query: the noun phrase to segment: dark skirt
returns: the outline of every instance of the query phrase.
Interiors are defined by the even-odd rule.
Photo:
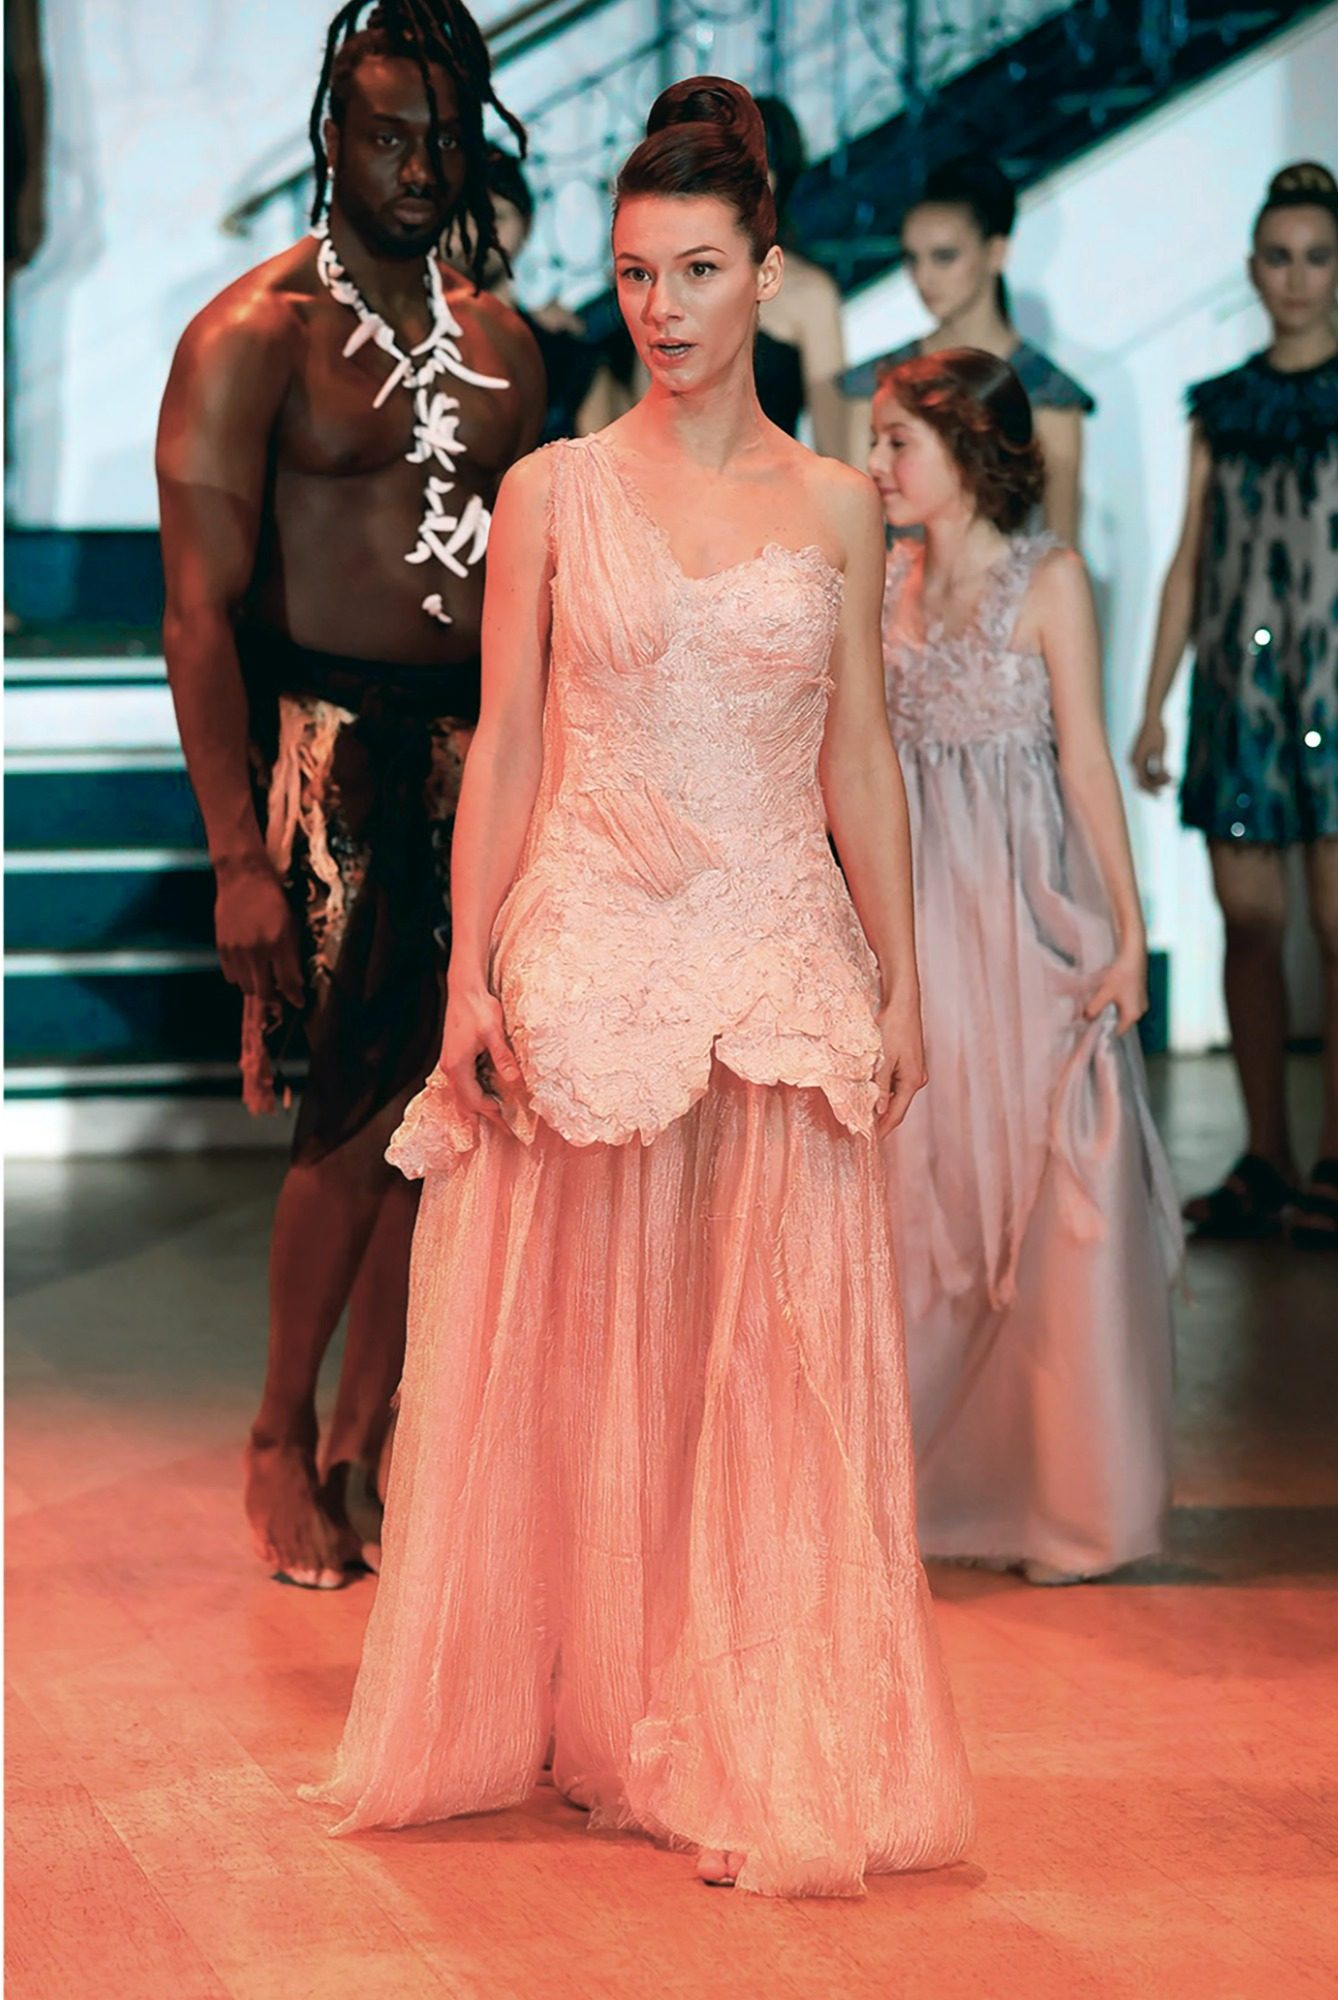
[[[420,1088],[438,1055],[450,927],[449,879],[450,842],[464,759],[478,704],[478,662],[438,671],[310,652],[272,634],[238,635],[250,697],[258,806],[270,859],[289,892],[300,939],[306,987],[304,1007],[247,999],[241,1060],[244,1096],[252,1111],[267,1112],[287,1097],[302,1052],[308,1062],[292,1146],[295,1161],[319,1161]]]

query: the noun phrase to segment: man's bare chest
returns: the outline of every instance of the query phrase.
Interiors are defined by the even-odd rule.
[[[352,314],[337,310],[321,312],[311,325],[277,427],[276,448],[285,469],[314,477],[346,478],[376,474],[396,466],[417,466],[419,477],[446,469],[466,487],[489,495],[516,454],[522,416],[520,395],[507,379],[506,363],[476,327],[467,327],[456,345],[463,368],[507,384],[503,387],[482,387],[445,368],[417,388],[411,380],[392,383],[397,361],[369,341],[349,355],[344,350],[358,323]]]

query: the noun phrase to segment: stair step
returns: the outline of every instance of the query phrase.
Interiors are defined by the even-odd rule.
[[[123,951],[114,953],[20,953],[6,958],[6,1064],[11,1067],[97,1062],[118,1064],[187,1061],[234,1062],[239,1048],[241,996],[222,979],[213,951]]]
[[[57,1096],[12,1096],[6,1106],[5,1153],[8,1158],[129,1157],[136,1154],[194,1153],[224,1149],[251,1150],[285,1149],[291,1144],[293,1114],[252,1118],[234,1094],[219,1096],[199,1087],[182,1095],[99,1093]]]
[[[166,662],[159,651],[121,655],[87,654],[69,646],[49,653],[7,654],[4,663],[4,684],[7,690],[77,686],[102,691],[109,686],[155,686],[166,683]]]
[[[7,685],[5,708],[5,758],[47,752],[172,750],[179,753],[179,737],[170,692],[164,680],[153,678],[128,680],[119,672],[91,689],[86,672],[82,681],[44,680]]]
[[[26,622],[5,638],[5,676],[8,681],[43,663],[78,661],[90,672],[134,671],[148,661],[163,669],[161,619],[156,623],[93,622],[69,618]],[[70,543],[85,541],[90,531],[68,531]]]
[[[10,953],[81,952],[127,949],[208,949],[213,945],[213,878],[206,854],[184,850],[147,850],[129,855],[123,850],[47,850],[38,854],[9,853],[5,866],[5,947]]]
[[[236,1096],[240,1089],[238,1064],[235,1059],[109,1063],[105,1062],[23,1063],[5,1067],[4,1090],[7,1100],[89,1095],[178,1096]]]
[[[196,849],[204,847],[203,829],[180,752],[158,751],[135,757],[102,753],[32,755],[5,761],[5,841],[7,850],[123,848]]]

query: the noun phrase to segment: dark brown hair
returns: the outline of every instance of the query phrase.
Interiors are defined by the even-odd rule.
[[[1298,162],[1285,167],[1272,177],[1266,199],[1255,221],[1254,233],[1256,237],[1262,223],[1269,214],[1279,210],[1303,207],[1319,207],[1328,213],[1338,229],[1338,183],[1327,167],[1315,162]]]
[[[616,182],[614,213],[623,200],[641,196],[683,197],[712,196],[732,207],[748,239],[755,262],[760,262],[777,240],[776,208],[768,180],[766,138],[762,118],[752,97],[740,84],[725,78],[699,76],[673,85],[658,97],[647,119],[646,136],[625,162]]]
[[[888,369],[879,376],[877,394],[890,393],[903,408],[931,426],[943,440],[980,512],[1007,534],[1019,530],[1043,496],[1045,477],[1044,457],[1035,438],[1031,405],[1017,374],[1008,362],[976,349],[960,348],[919,356]]]

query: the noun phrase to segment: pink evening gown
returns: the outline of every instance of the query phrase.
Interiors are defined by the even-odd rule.
[[[1177,1203],[1150,1111],[1136,1033],[1117,1035],[1113,1008],[1089,1023],[1083,1004],[1116,947],[1108,900],[1081,828],[1064,808],[1045,660],[1011,644],[1034,565],[1056,542],[1017,536],[992,572],[973,621],[957,636],[932,627],[918,644],[898,632],[898,603],[918,546],[900,540],[889,556],[884,622],[886,693],[910,805],[929,1085],[886,1145],[889,1193],[902,1282],[917,1474],[920,1547],[924,1556],[1037,1562],[1070,1575],[1102,1572],[1161,1549],[1170,1495],[1172,1356],[1170,1286],[1182,1252]]]
[[[532,1791],[552,1736],[555,1783],[593,1800],[592,1824],[640,1830],[674,1845],[743,1851],[739,1887],[776,1895],[860,1893],[866,1872],[938,1867],[960,1857],[971,1835],[971,1789],[916,1545],[901,1325],[875,1113],[875,967],[827,841],[818,770],[842,580],[817,550],[776,546],[706,578],[685,574],[611,444],[598,437],[552,445],[553,619],[541,786],[519,873],[494,927],[493,978],[526,1087],[502,1130],[464,1117],[439,1072],[410,1108],[390,1156],[426,1184],[414,1248],[408,1347],[377,1594],[335,1774],[320,1795],[342,1806],[344,1833],[517,1805]]]

